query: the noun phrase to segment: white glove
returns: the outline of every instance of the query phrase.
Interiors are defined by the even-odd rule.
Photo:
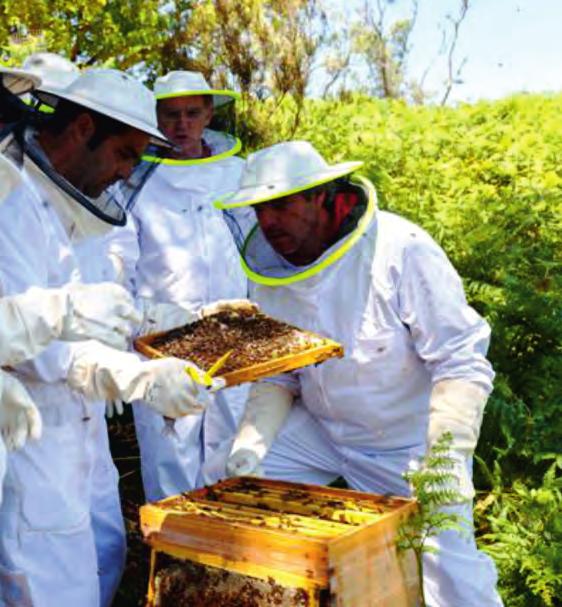
[[[67,380],[71,388],[81,392],[91,399],[131,402],[135,400],[142,400],[160,414],[172,418],[201,412],[204,407],[198,398],[199,387],[185,371],[187,366],[196,367],[193,364],[176,358],[166,358],[144,361],[140,360],[136,354],[120,352],[93,341],[84,344],[77,350],[69,371]]]
[[[22,448],[28,439],[36,440],[40,438],[42,430],[42,423],[40,413],[23,385],[13,376],[4,371],[0,370],[0,433],[7,449],[10,450]]]
[[[135,307],[133,298],[123,287],[115,283],[107,283],[90,284],[70,283],[61,289],[67,293],[70,301],[70,308],[64,318],[60,339],[67,341],[79,341],[87,339],[94,339],[118,349],[127,349],[129,341],[134,332],[134,327],[140,323],[142,318]]]
[[[114,415],[123,415],[124,411],[124,405],[123,401],[119,400],[107,400],[106,403],[106,407],[105,414],[108,419],[114,418]]]
[[[220,312],[231,311],[239,311],[256,312],[260,309],[257,304],[246,299],[228,299],[224,300],[218,300],[202,307],[199,312],[200,319]]]
[[[142,317],[142,322],[138,331],[138,335],[142,336],[171,330],[199,320],[200,316],[197,311],[186,305],[171,303],[160,303],[150,299],[144,298],[137,298],[137,304],[140,310]]]
[[[469,470],[469,463],[476,447],[484,410],[488,397],[488,392],[478,385],[461,379],[452,379],[439,381],[434,385],[430,399],[429,423],[427,433],[427,447],[431,447],[445,432],[450,432],[453,438],[450,449],[454,465],[452,472],[458,480],[457,491],[465,501],[474,498],[474,490]]]
[[[191,304],[160,303],[146,298],[137,298],[137,304],[143,319],[138,334],[142,336],[171,330],[189,324],[216,313],[224,311],[239,310],[257,311],[259,306],[245,299],[220,300],[195,309]]]
[[[263,475],[260,464],[272,445],[278,432],[282,426],[290,411],[294,397],[290,390],[280,385],[269,383],[257,383],[252,385],[250,391],[244,415],[226,464],[226,472],[229,477],[245,475]]]
[[[132,333],[131,323],[141,321],[133,305],[133,300],[123,288],[113,283],[103,283],[92,285],[85,285],[78,283],[71,283],[59,289],[42,289],[34,287],[21,294],[0,299],[0,327],[2,327],[2,340],[0,340],[0,363],[4,365],[14,365],[35,356],[53,340],[58,339],[74,341],[78,340],[95,339],[123,349],[127,348],[127,339]]]

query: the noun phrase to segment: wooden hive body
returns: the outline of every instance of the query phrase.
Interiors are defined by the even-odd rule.
[[[143,535],[153,550],[153,565],[149,589],[149,605],[157,607],[173,604],[162,598],[162,585],[157,582],[163,555],[177,563],[183,560],[193,570],[195,564],[207,568],[204,573],[206,584],[225,585],[224,596],[214,588],[213,600],[228,605],[224,598],[237,584],[248,585],[249,579],[254,584],[251,601],[231,603],[258,607],[283,606],[324,607],[330,605],[345,607],[409,607],[416,604],[418,582],[413,555],[398,555],[395,546],[396,531],[401,522],[416,509],[415,501],[399,498],[390,498],[347,490],[251,478],[239,478],[225,481],[209,487],[143,506],[140,513]],[[189,601],[186,605],[205,607],[213,603]],[[190,570],[189,584],[196,584],[197,574]],[[174,575],[182,568],[176,567]]]

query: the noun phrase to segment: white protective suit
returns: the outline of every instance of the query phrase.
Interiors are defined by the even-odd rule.
[[[274,287],[251,283],[251,298],[268,314],[334,339],[344,345],[345,357],[274,379],[291,390],[297,399],[262,465],[266,477],[323,485],[342,475],[353,489],[381,494],[409,495],[409,488],[401,475],[425,453],[431,386],[444,379],[462,379],[490,392],[494,373],[485,357],[490,335],[488,324],[467,305],[460,278],[441,249],[422,229],[391,213],[379,212],[364,237],[343,257],[311,278],[292,284]],[[424,555],[424,583],[429,606],[436,607],[489,607],[503,604],[495,591],[496,573],[491,559],[478,551],[473,538],[468,541],[455,532],[447,532],[430,541],[440,552]],[[471,521],[471,504],[448,506]]]
[[[134,269],[130,267],[135,244],[130,242],[122,247],[130,252],[118,252],[116,256],[124,258],[125,273],[134,276],[132,288],[136,295],[157,301],[180,304],[197,309],[216,300],[245,298],[247,294],[247,281],[241,269],[236,248],[222,214],[210,204],[216,198],[237,188],[244,161],[238,157],[230,156],[213,161],[212,157],[193,164],[175,161],[158,165],[148,179],[130,209],[135,225],[140,257]],[[174,432],[168,432],[163,418],[145,406],[133,407],[137,436],[141,452],[143,483],[147,500],[151,501],[192,489],[204,483],[214,482],[224,475],[224,461],[241,416],[248,388],[243,386],[220,391],[214,397],[203,415],[186,417],[175,421]],[[223,154],[232,141],[213,131],[206,131],[204,137],[213,154]]]
[[[42,424],[40,413],[22,384],[13,375],[0,368],[0,424],[2,431],[0,438],[0,503],[2,502],[3,488],[3,482],[6,470],[7,456],[7,450],[19,449],[29,440],[36,440],[41,436]]]
[[[39,409],[43,420],[42,439],[10,455],[0,511],[0,605],[12,607],[105,607],[110,605],[124,566],[126,545],[117,484],[117,472],[110,456],[103,402],[93,402],[68,387],[66,380],[76,350],[88,342],[73,344],[54,342],[33,361],[18,366],[17,374]],[[95,254],[85,246],[81,260],[76,256],[83,244],[87,218],[83,213],[77,221],[71,221],[72,209],[79,206],[41,178],[31,166],[26,166],[37,191],[27,183],[14,189],[0,207],[0,296],[23,292],[31,286],[58,287],[71,281],[94,282],[113,279],[113,268],[107,259]],[[91,221],[102,223],[91,215]]]
[[[4,442],[0,435],[0,503],[2,502],[3,486],[3,482],[6,470],[6,460],[7,456],[6,449]],[[1,407],[1,402],[4,391],[4,376],[7,372],[0,370],[0,405]]]

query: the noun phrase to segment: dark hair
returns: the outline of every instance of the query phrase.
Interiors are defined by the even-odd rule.
[[[125,133],[134,128],[132,127],[95,111],[65,99],[59,99],[52,115],[44,124],[43,129],[53,135],[61,135],[71,123],[77,119],[80,114],[88,114],[91,118],[94,124],[95,129],[94,133],[87,144],[90,149],[95,149],[109,137]]]
[[[304,191],[302,193],[306,200],[312,200],[317,194],[326,193],[325,206],[329,209],[331,205],[338,188],[338,185],[336,181],[332,181],[311,188]]]

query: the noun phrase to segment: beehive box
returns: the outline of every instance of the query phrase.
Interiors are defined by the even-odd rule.
[[[160,358],[164,356],[175,356],[190,360],[206,371],[222,356],[230,351],[230,355],[221,371],[217,375],[225,380],[227,387],[253,381],[313,364],[317,364],[330,358],[343,356],[343,349],[340,344],[332,340],[287,324],[255,311],[220,312],[195,323],[167,332],[144,336],[135,341],[135,348],[149,358]],[[183,338],[189,341],[189,348],[183,349],[178,342]]]
[[[150,607],[188,606],[193,607],[229,606],[246,607],[408,607],[416,605],[418,579],[413,554],[398,554],[395,545],[397,527],[417,508],[414,501],[339,489],[242,477],[143,506],[140,513],[143,536],[153,549],[148,601]]]

